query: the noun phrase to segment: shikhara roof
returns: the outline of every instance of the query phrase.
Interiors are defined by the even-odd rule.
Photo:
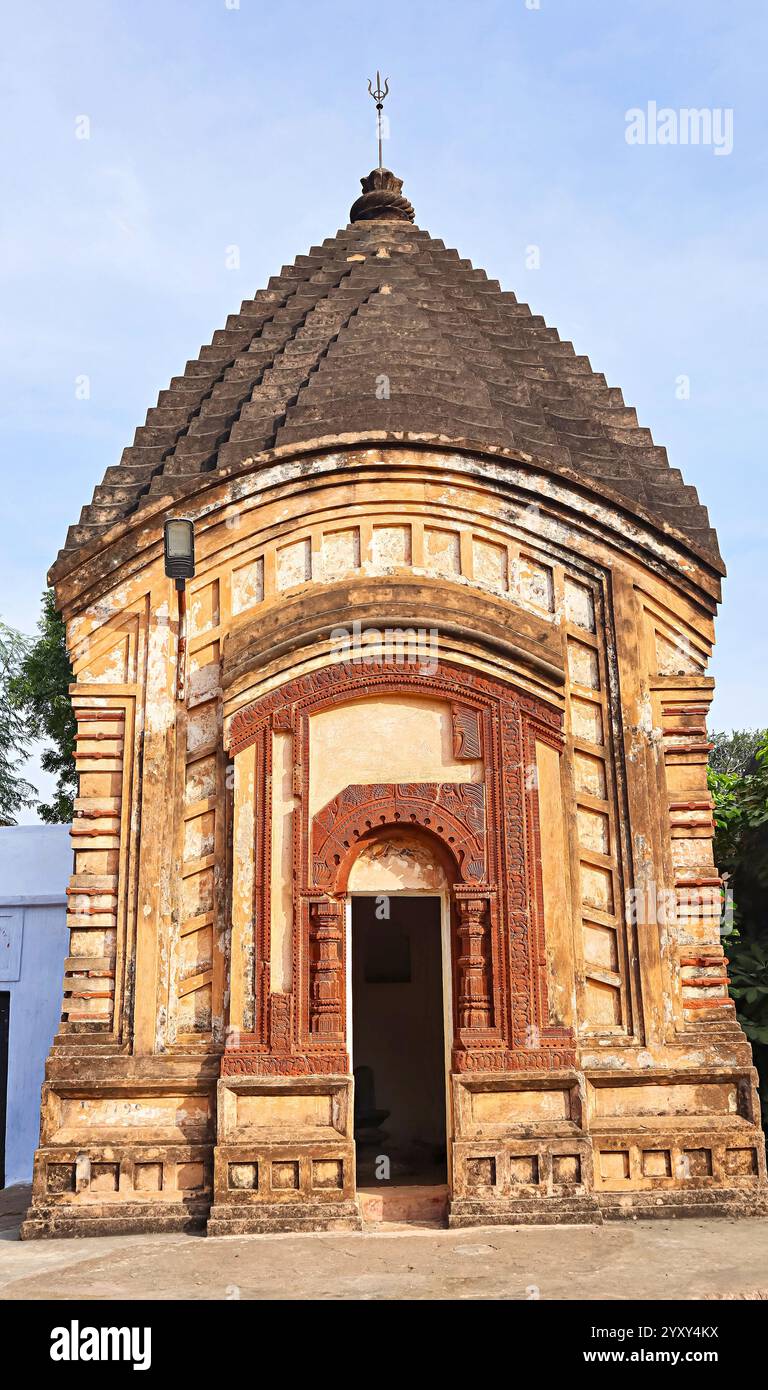
[[[70,568],[76,552],[153,498],[188,491],[191,478],[240,465],[265,451],[347,436],[382,441],[412,436],[520,454],[545,467],[564,468],[618,499],[629,509],[671,527],[698,553],[722,571],[716,536],[694,488],[687,485],[614,387],[537,315],[442,242],[412,224],[413,210],[401,193],[401,181],[379,169],[362,181],[365,191],[352,208],[350,225],[286,267],[235,314],[160,395],[117,466],[111,466],[69,535],[56,568]]]

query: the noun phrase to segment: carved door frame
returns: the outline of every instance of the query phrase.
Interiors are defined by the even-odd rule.
[[[346,1042],[344,901],[349,870],[360,841],[381,827],[406,824],[440,840],[456,865],[452,898],[456,913],[454,969],[457,991],[452,1060],[453,1071],[498,1071],[568,1067],[575,1063],[575,1044],[571,1030],[549,1024],[537,787],[534,769],[536,739],[563,751],[562,716],[558,708],[512,685],[462,665],[440,661],[434,671],[384,658],[370,663],[337,663],[290,681],[232,716],[228,746],[233,756],[256,743],[258,825],[268,826],[271,733],[279,730],[293,735],[293,789],[298,804],[293,816],[293,923],[291,991],[277,994],[269,989],[269,857],[261,847],[254,896],[253,970],[256,1013],[254,1032],[225,1053],[224,1071],[253,1070],[276,1074],[336,1074],[350,1070]],[[451,705],[455,759],[484,759],[485,783],[348,785],[309,821],[309,717],[337,703],[386,694],[432,696]]]

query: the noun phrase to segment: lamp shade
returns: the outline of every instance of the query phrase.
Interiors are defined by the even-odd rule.
[[[164,544],[165,572],[167,576],[179,579],[191,578],[195,572],[194,535],[194,524],[189,518],[169,518],[164,525]]]

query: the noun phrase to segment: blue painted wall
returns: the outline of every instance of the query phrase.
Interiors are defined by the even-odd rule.
[[[45,1060],[60,1019],[63,967],[68,945],[65,890],[73,867],[68,826],[0,826],[0,991],[10,992],[9,1067],[6,1122],[5,1185],[30,1181],[34,1151],[38,1143],[40,1096]]]

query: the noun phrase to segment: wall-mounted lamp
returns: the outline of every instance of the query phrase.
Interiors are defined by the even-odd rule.
[[[175,579],[177,591],[183,591],[186,579],[195,576],[194,523],[189,518],[170,518],[164,522],[164,548],[165,574]]]
[[[165,575],[175,580],[178,608],[178,636],[176,690],[176,699],[183,700],[185,695],[186,639],[186,613],[185,590],[186,580],[195,575],[194,524],[189,518],[168,518],[164,524],[164,553]]]

